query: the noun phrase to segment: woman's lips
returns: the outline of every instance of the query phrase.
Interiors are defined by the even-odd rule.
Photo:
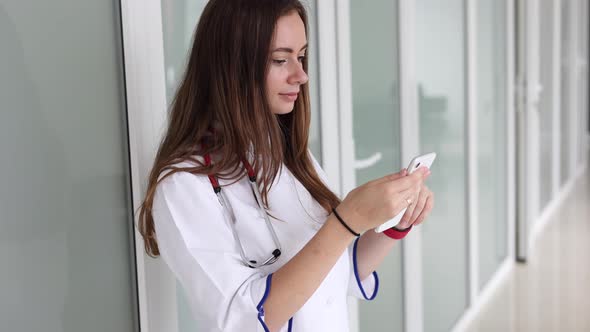
[[[281,93],[280,95],[282,99],[292,102],[296,100],[298,96],[298,93]]]

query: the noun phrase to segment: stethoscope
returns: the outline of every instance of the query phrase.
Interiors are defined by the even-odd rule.
[[[208,176],[214,191],[217,196],[220,203],[225,210],[230,219],[230,227],[235,239],[239,245],[241,258],[245,265],[251,268],[257,268],[272,264],[277,261],[281,253],[281,247],[278,238],[269,218],[268,214],[262,205],[262,201],[256,180],[256,175],[252,167],[247,160],[243,159],[242,162],[247,171],[251,187],[258,205],[259,213],[264,216],[267,227],[272,236],[276,249],[273,250],[271,256],[269,257],[261,263],[247,258],[241,241],[237,232],[235,224],[236,224],[237,220],[230,202],[225,195],[215,175],[210,173]],[[205,154],[204,157],[206,166],[211,166],[211,159],[210,154]]]

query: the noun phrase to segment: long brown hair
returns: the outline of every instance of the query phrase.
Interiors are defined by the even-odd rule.
[[[265,89],[266,76],[270,58],[270,48],[276,23],[279,18],[294,11],[300,15],[307,32],[308,26],[306,10],[298,0],[210,0],[204,9],[197,27],[186,69],[170,108],[167,132],[159,147],[149,179],[147,192],[139,212],[139,230],[144,239],[146,253],[154,257],[159,255],[152,213],[154,194],[158,183],[171,174],[182,171],[194,174],[218,174],[219,178],[238,180],[246,174],[236,175],[241,159],[247,159],[247,153],[253,153],[254,158],[253,167],[261,172],[258,179],[264,204],[268,208],[268,192],[283,163],[308,190],[314,199],[328,211],[340,203],[339,198],[325,186],[316,173],[308,153],[308,138],[310,118],[309,90],[307,84],[302,85],[292,113],[280,115],[273,114],[268,104]],[[203,165],[194,157],[207,153],[219,155],[220,159],[210,166]],[[173,165],[182,161],[195,161],[199,166],[179,168]],[[213,137],[207,133],[214,124],[219,129]],[[308,62],[304,59],[303,68],[307,72]],[[206,138],[207,144],[201,145]]]

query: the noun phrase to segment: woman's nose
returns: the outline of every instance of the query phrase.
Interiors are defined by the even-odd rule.
[[[307,74],[304,69],[302,64],[298,63],[294,68],[294,72],[290,75],[289,79],[289,83],[292,84],[297,84],[302,85],[307,83],[309,79],[308,75]]]

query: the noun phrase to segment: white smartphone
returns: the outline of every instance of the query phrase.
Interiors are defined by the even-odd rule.
[[[412,160],[407,168],[409,175],[415,171],[420,167],[424,166],[430,169],[436,157],[436,153],[429,153],[427,154],[421,155],[414,158]],[[400,221],[407,209],[405,208],[393,218],[379,226],[374,231],[379,233],[397,225]]]

